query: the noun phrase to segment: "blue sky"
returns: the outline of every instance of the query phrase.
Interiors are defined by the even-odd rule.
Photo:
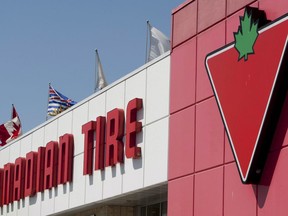
[[[75,101],[80,101],[93,94],[95,74],[95,48],[98,49],[105,75],[109,84],[113,82],[144,64],[145,58],[146,36],[146,21],[150,20],[151,24],[169,37],[171,33],[171,11],[185,0],[172,0],[168,1],[162,0],[145,0],[140,1],[126,0],[121,1],[89,0],[82,1],[78,0],[52,0],[40,1],[32,0],[18,1],[0,1],[0,93],[0,125],[11,118],[11,103],[15,105],[23,126],[23,131],[27,132],[45,121],[46,117],[48,94],[48,85],[50,81],[54,88]]]

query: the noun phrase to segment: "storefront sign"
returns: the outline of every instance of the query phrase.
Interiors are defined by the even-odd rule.
[[[7,205],[14,201],[18,201],[24,197],[33,196],[38,192],[42,192],[46,189],[51,189],[60,184],[65,184],[73,181],[73,170],[74,140],[72,134],[65,134],[59,137],[59,142],[55,141],[48,142],[45,147],[39,147],[37,152],[32,151],[26,154],[26,157],[20,157],[16,159],[14,163],[7,163],[0,170],[0,206]],[[84,136],[84,150],[83,175],[92,175],[94,143],[96,134],[96,144],[94,162],[95,160],[95,170],[103,170],[108,166],[113,166],[117,163],[124,163],[124,145],[123,141],[124,131],[124,110],[116,108],[107,113],[107,121],[105,116],[98,116],[95,121],[90,121],[82,126],[82,132]],[[137,158],[141,157],[141,148],[137,146],[136,140],[136,136],[142,129],[142,123],[137,121],[137,113],[142,107],[142,99],[136,98],[128,102],[126,113],[126,138],[125,153],[127,158]],[[81,173],[75,173],[75,175],[81,175]]]
[[[234,33],[235,41],[222,48],[211,53],[206,58],[206,67],[215,95],[236,162],[243,183],[257,183],[260,178],[270,146],[272,142],[273,136],[287,92],[288,72],[288,53],[287,49],[288,19],[287,15],[260,28],[265,22],[265,13],[254,8],[246,8],[244,16],[240,18],[240,26],[237,32]]]

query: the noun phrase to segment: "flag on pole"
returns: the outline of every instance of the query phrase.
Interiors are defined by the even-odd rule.
[[[63,111],[76,104],[76,102],[68,98],[59,92],[57,91],[49,84],[49,92],[48,105],[47,114],[51,116],[55,116]]]
[[[98,90],[96,89],[100,90],[105,87],[107,86],[107,84],[104,74],[102,66],[99,55],[97,49],[95,50],[96,54],[96,59],[97,67],[94,68],[97,68],[97,73],[95,70],[96,77],[95,75],[96,79],[95,81],[96,83],[94,91],[95,92]]]
[[[17,138],[22,132],[21,122],[17,112],[16,111],[16,110],[13,104],[12,107],[12,113],[11,120],[6,122],[6,123],[0,125],[0,146],[4,146],[5,145],[9,142]]]
[[[147,62],[151,61],[152,60],[166,52],[170,50],[170,46],[171,47],[169,38],[156,28],[150,25],[149,21],[147,21],[147,25],[149,32],[150,38],[149,36],[150,42],[149,50],[148,53]]]

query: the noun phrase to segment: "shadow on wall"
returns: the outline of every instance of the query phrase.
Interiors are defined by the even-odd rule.
[[[259,185],[261,186],[261,193],[257,192],[259,187],[255,187],[255,185],[252,186],[253,188],[254,193],[257,200],[258,205],[260,208],[264,207],[269,190],[272,179],[277,162],[278,161],[282,146],[284,145],[286,135],[288,131],[288,95],[286,92],[286,98],[284,102],[280,116],[280,118],[274,135],[273,140],[268,156]]]

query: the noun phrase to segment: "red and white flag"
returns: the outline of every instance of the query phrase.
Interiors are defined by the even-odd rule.
[[[11,120],[6,122],[6,123],[0,125],[0,146],[4,146],[5,145],[12,140],[17,138],[20,134],[21,135],[22,130],[21,129],[21,124],[20,119],[18,115],[14,106],[13,104],[12,106],[12,115]]]

